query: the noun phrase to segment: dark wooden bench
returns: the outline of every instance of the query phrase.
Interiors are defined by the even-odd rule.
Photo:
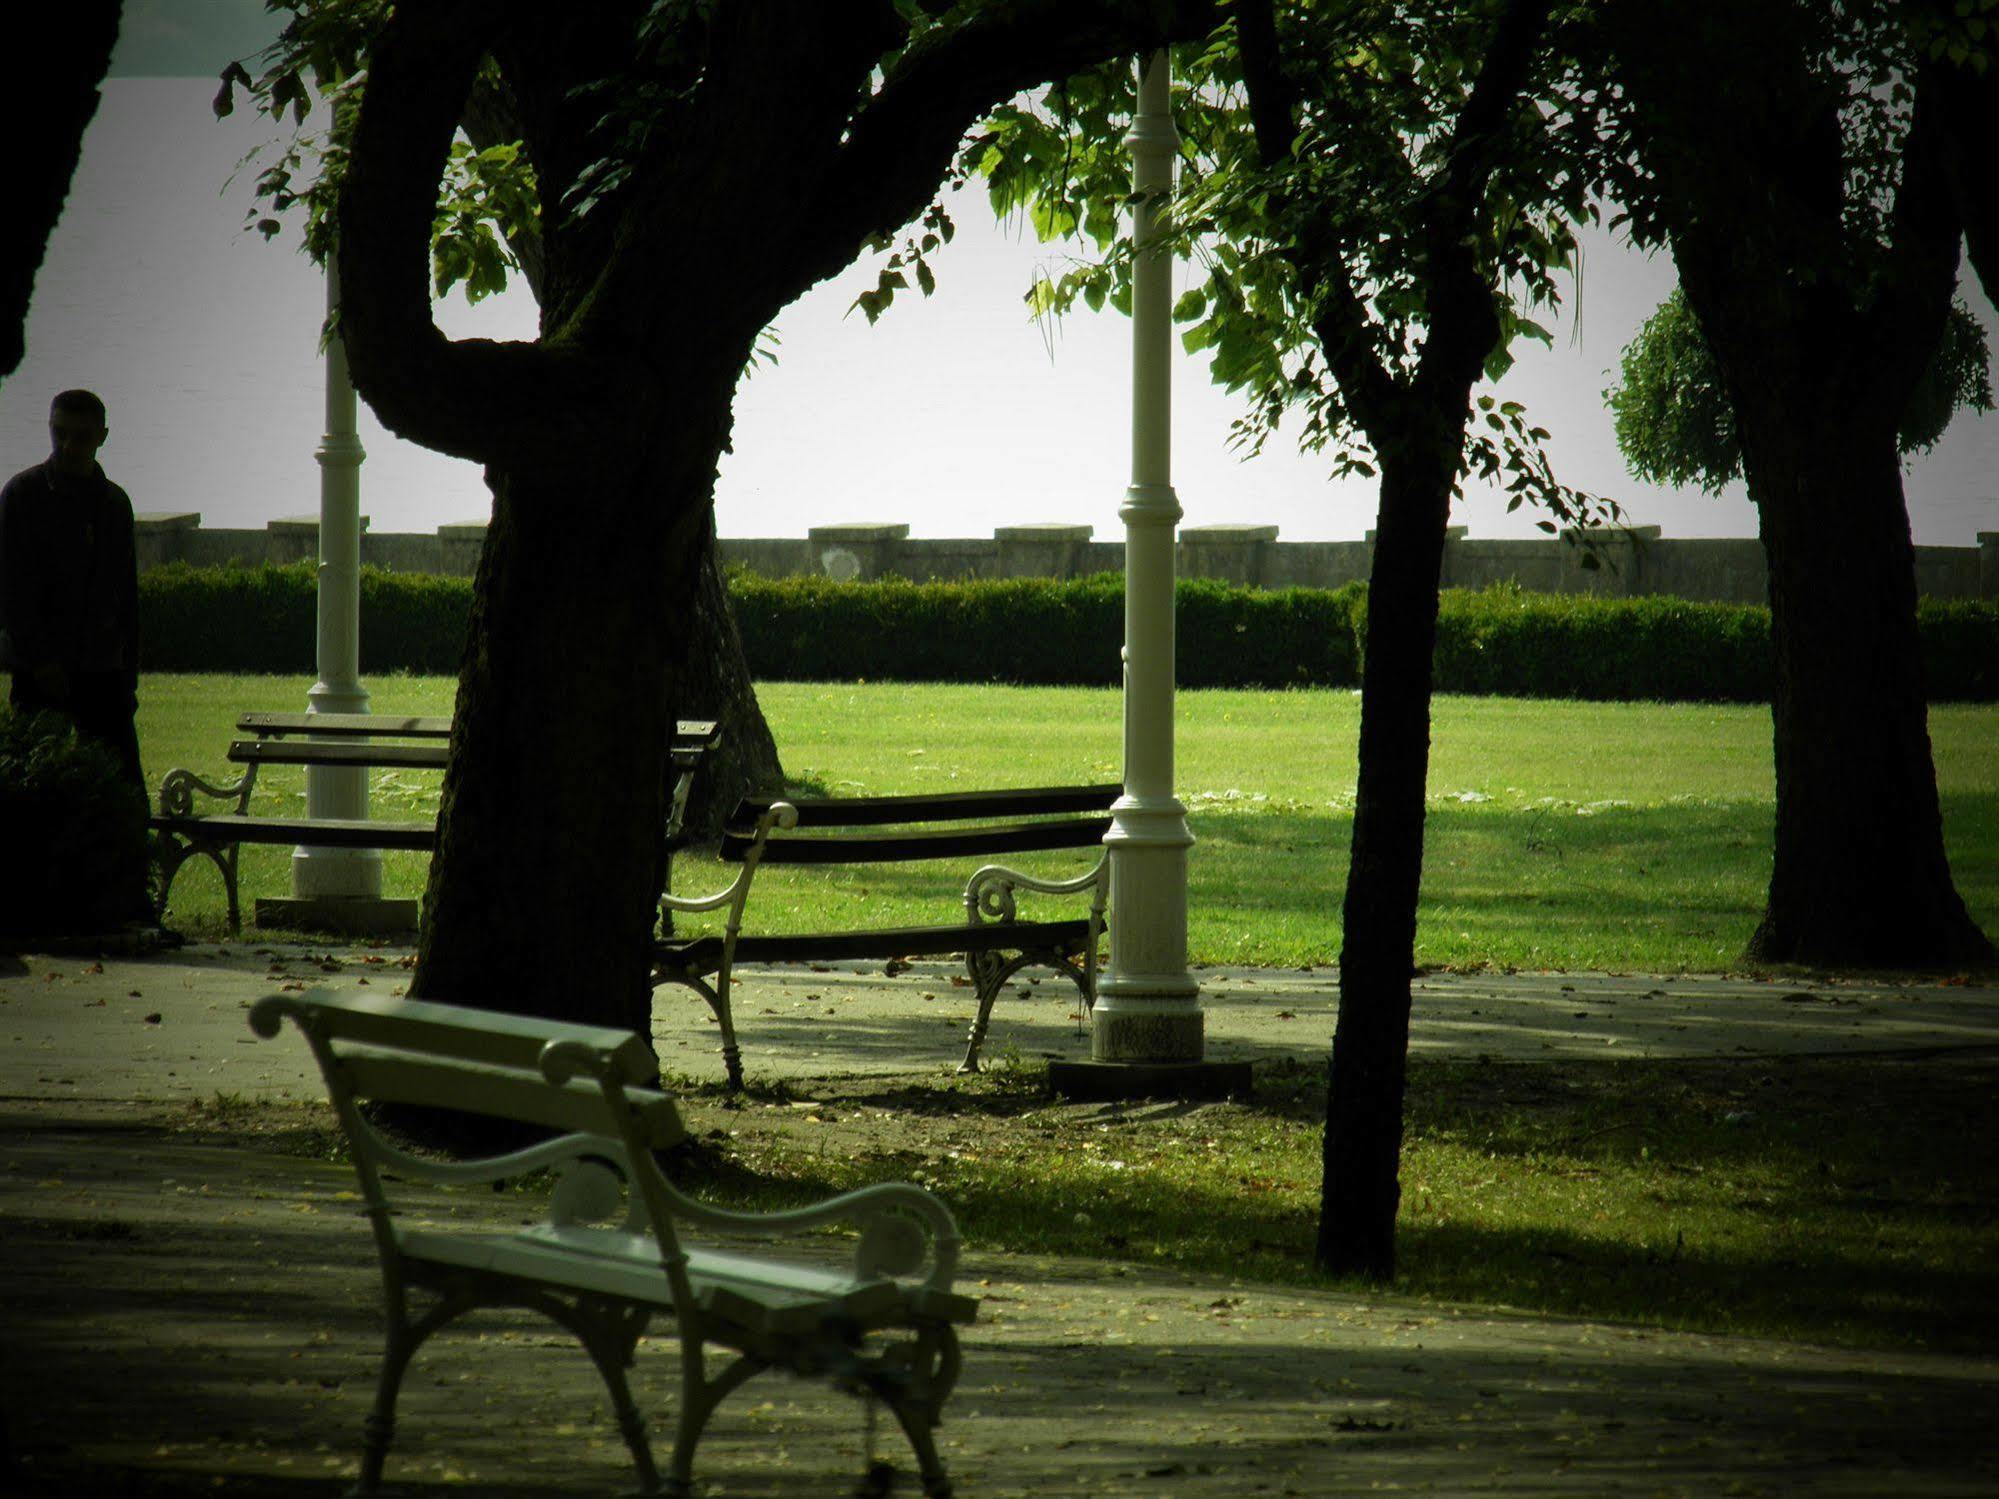
[[[164,918],[169,892],[180,867],[196,855],[208,858],[223,875],[231,932],[240,931],[238,855],[243,843],[433,852],[437,834],[435,820],[335,819],[260,815],[250,810],[250,801],[261,766],[346,767],[442,771],[447,765],[451,719],[439,716],[249,712],[238,717],[226,759],[242,773],[236,781],[220,786],[185,768],[172,770],[162,779],[158,812],[151,816],[158,916]],[[718,724],[706,720],[678,722],[671,750],[675,779],[667,827],[669,843],[676,841],[695,769],[716,738]],[[197,795],[228,801],[228,810],[204,814],[195,811]]]
[[[744,1077],[729,999],[734,968],[740,964],[878,960],[964,953],[977,1007],[960,1071],[976,1071],[995,998],[1008,978],[1027,965],[1051,966],[1076,984],[1086,1010],[1094,1001],[1097,950],[1104,924],[1110,872],[1100,846],[1112,823],[1108,811],[1123,789],[1116,784],[905,796],[838,798],[744,799],[732,813],[718,852],[723,861],[741,866],[728,888],[706,897],[662,896],[664,934],[672,913],[727,909],[724,931],[700,936],[662,935],[652,948],[653,984],[684,984],[702,994],[719,1022],[729,1086],[740,1089]],[[997,863],[979,867],[962,890],[963,916],[937,925],[798,934],[761,934],[742,930],[754,873],[763,864],[848,865],[940,859],[969,861],[1016,853],[1093,848],[1098,854],[1088,871],[1066,881],[1034,878]],[[1086,914],[1057,919],[1021,920],[1016,891],[1088,896]]]

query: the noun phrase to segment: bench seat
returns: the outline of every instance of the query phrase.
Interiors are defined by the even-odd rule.
[[[977,1302],[970,1297],[902,1284],[885,1276],[858,1280],[850,1269],[839,1270],[744,1252],[686,1247],[686,1273],[696,1301],[708,1313],[756,1340],[808,1336],[830,1318],[844,1318],[858,1327],[897,1325],[918,1317],[965,1325],[976,1319]],[[674,1294],[652,1234],[618,1229],[542,1223],[507,1234],[396,1228],[397,1242],[404,1256],[436,1265],[527,1279],[672,1309]]]

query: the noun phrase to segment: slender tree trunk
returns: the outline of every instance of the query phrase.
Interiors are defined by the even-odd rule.
[[[1412,969],[1421,879],[1434,645],[1455,442],[1447,435],[1441,449],[1395,460],[1384,454],[1377,535],[1368,594],[1358,781],[1352,850],[1344,901],[1339,1010],[1331,1064],[1317,1261],[1328,1272],[1388,1280],[1393,1274]]]
[[[1769,567],[1775,670],[1773,713],[1777,795],[1775,850],[1767,907],[1748,949],[1757,960],[1848,967],[1922,968],[1992,961],[1996,954],[1954,889],[1946,855],[1926,714],[1912,550],[1892,421],[1826,420],[1822,413],[1851,411],[1837,403],[1801,400],[1786,422],[1806,440],[1758,445],[1751,476]]]
[[[647,949],[661,878],[669,727],[693,699],[680,650],[697,617],[716,447],[700,421],[685,421],[657,436],[652,449],[603,465],[587,526],[568,503],[582,486],[574,473],[546,478],[500,472],[459,685],[437,849],[427,890],[413,995],[651,1033]]]

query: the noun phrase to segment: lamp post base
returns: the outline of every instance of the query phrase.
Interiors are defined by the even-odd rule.
[[[1252,1070],[1249,1061],[1135,1062],[1057,1061],[1049,1062],[1049,1085],[1058,1096],[1074,1101],[1112,1101],[1142,1099],[1207,1100],[1231,1099],[1246,1100],[1252,1095]]]
[[[414,934],[419,926],[419,903],[416,899],[326,895],[305,897],[261,898],[255,902],[254,921],[259,929],[332,934],[353,937],[383,937]]]

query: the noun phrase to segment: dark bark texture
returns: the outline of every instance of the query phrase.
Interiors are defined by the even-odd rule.
[[[1936,65],[1923,75],[1923,85],[1933,91],[1942,125],[1945,167],[1959,217],[1963,222],[1967,255],[1989,300],[1999,305],[1999,189],[1993,185],[1992,142],[1999,137],[1999,67],[1988,66],[1982,75],[1970,66]]]
[[[1899,417],[1940,339],[1956,280],[1961,228],[1950,186],[1935,74],[1920,74],[1886,246],[1862,242],[1843,221],[1845,191],[1837,92],[1824,89],[1805,69],[1810,9],[1778,0],[1755,0],[1661,44],[1647,6],[1614,10],[1619,74],[1633,103],[1640,156],[1657,181],[1657,220],[1670,239],[1679,275],[1729,391],[1769,568],[1775,667],[1773,710],[1777,804],[1770,896],[1748,953],[1760,961],[1856,968],[1935,968],[1993,961],[1994,951],[1957,896],[1945,855],[1916,629],[1913,554],[1896,444]]]
[[[24,16],[13,23],[34,39],[14,51],[18,74],[0,94],[0,136],[14,144],[6,233],[0,235],[0,382],[17,370],[25,353],[25,327],[35,282],[52,232],[65,205],[86,129],[94,116],[120,24],[122,0],[78,0],[56,13],[38,14],[39,37]]]
[[[672,639],[674,677],[686,687],[678,717],[718,721],[721,730],[697,777],[686,812],[685,837],[692,843],[712,843],[733,806],[746,794],[773,794],[783,789],[784,775],[778,746],[759,705],[726,586],[718,543],[712,525],[703,544],[696,598],[685,632]],[[562,160],[563,142],[545,107],[539,113],[533,145],[520,96],[503,75],[486,75],[476,82],[460,125],[476,149],[521,142],[533,160],[536,145],[553,157],[549,168],[537,168],[540,181],[554,183],[576,164]],[[522,278],[540,304],[547,294],[545,250],[540,234],[526,229],[508,239]],[[519,71],[521,39],[515,38],[512,60]]]
[[[1412,971],[1421,880],[1438,588],[1446,536],[1452,476],[1463,431],[1463,415],[1454,427],[1446,417],[1431,424],[1431,439],[1383,461],[1376,544],[1369,584],[1357,787],[1351,856],[1343,906],[1339,1006],[1331,1063],[1317,1259],[1331,1273],[1385,1280],[1393,1276]]]
[[[413,994],[649,1031],[647,943],[660,881],[667,742],[672,722],[755,703],[733,661],[711,545],[715,463],[729,442],[732,393],[759,331],[804,290],[852,262],[867,235],[894,232],[928,203],[964,130],[983,110],[1024,88],[1116,54],[1206,32],[1213,4],[1026,0],[932,32],[871,80],[901,24],[886,0],[800,5],[759,0],[686,8],[680,47],[651,50],[635,42],[639,0],[557,8],[525,0],[436,0],[397,6],[375,41],[337,219],[344,331],[357,388],[398,435],[484,463],[496,500],[475,596]],[[625,179],[587,215],[545,217],[539,250],[542,337],[519,345],[443,338],[430,317],[426,266],[436,188],[453,131],[467,112],[481,58],[492,55],[548,202],[562,202],[588,163],[613,148],[633,109],[660,110]],[[707,630],[715,649],[687,649]]]

